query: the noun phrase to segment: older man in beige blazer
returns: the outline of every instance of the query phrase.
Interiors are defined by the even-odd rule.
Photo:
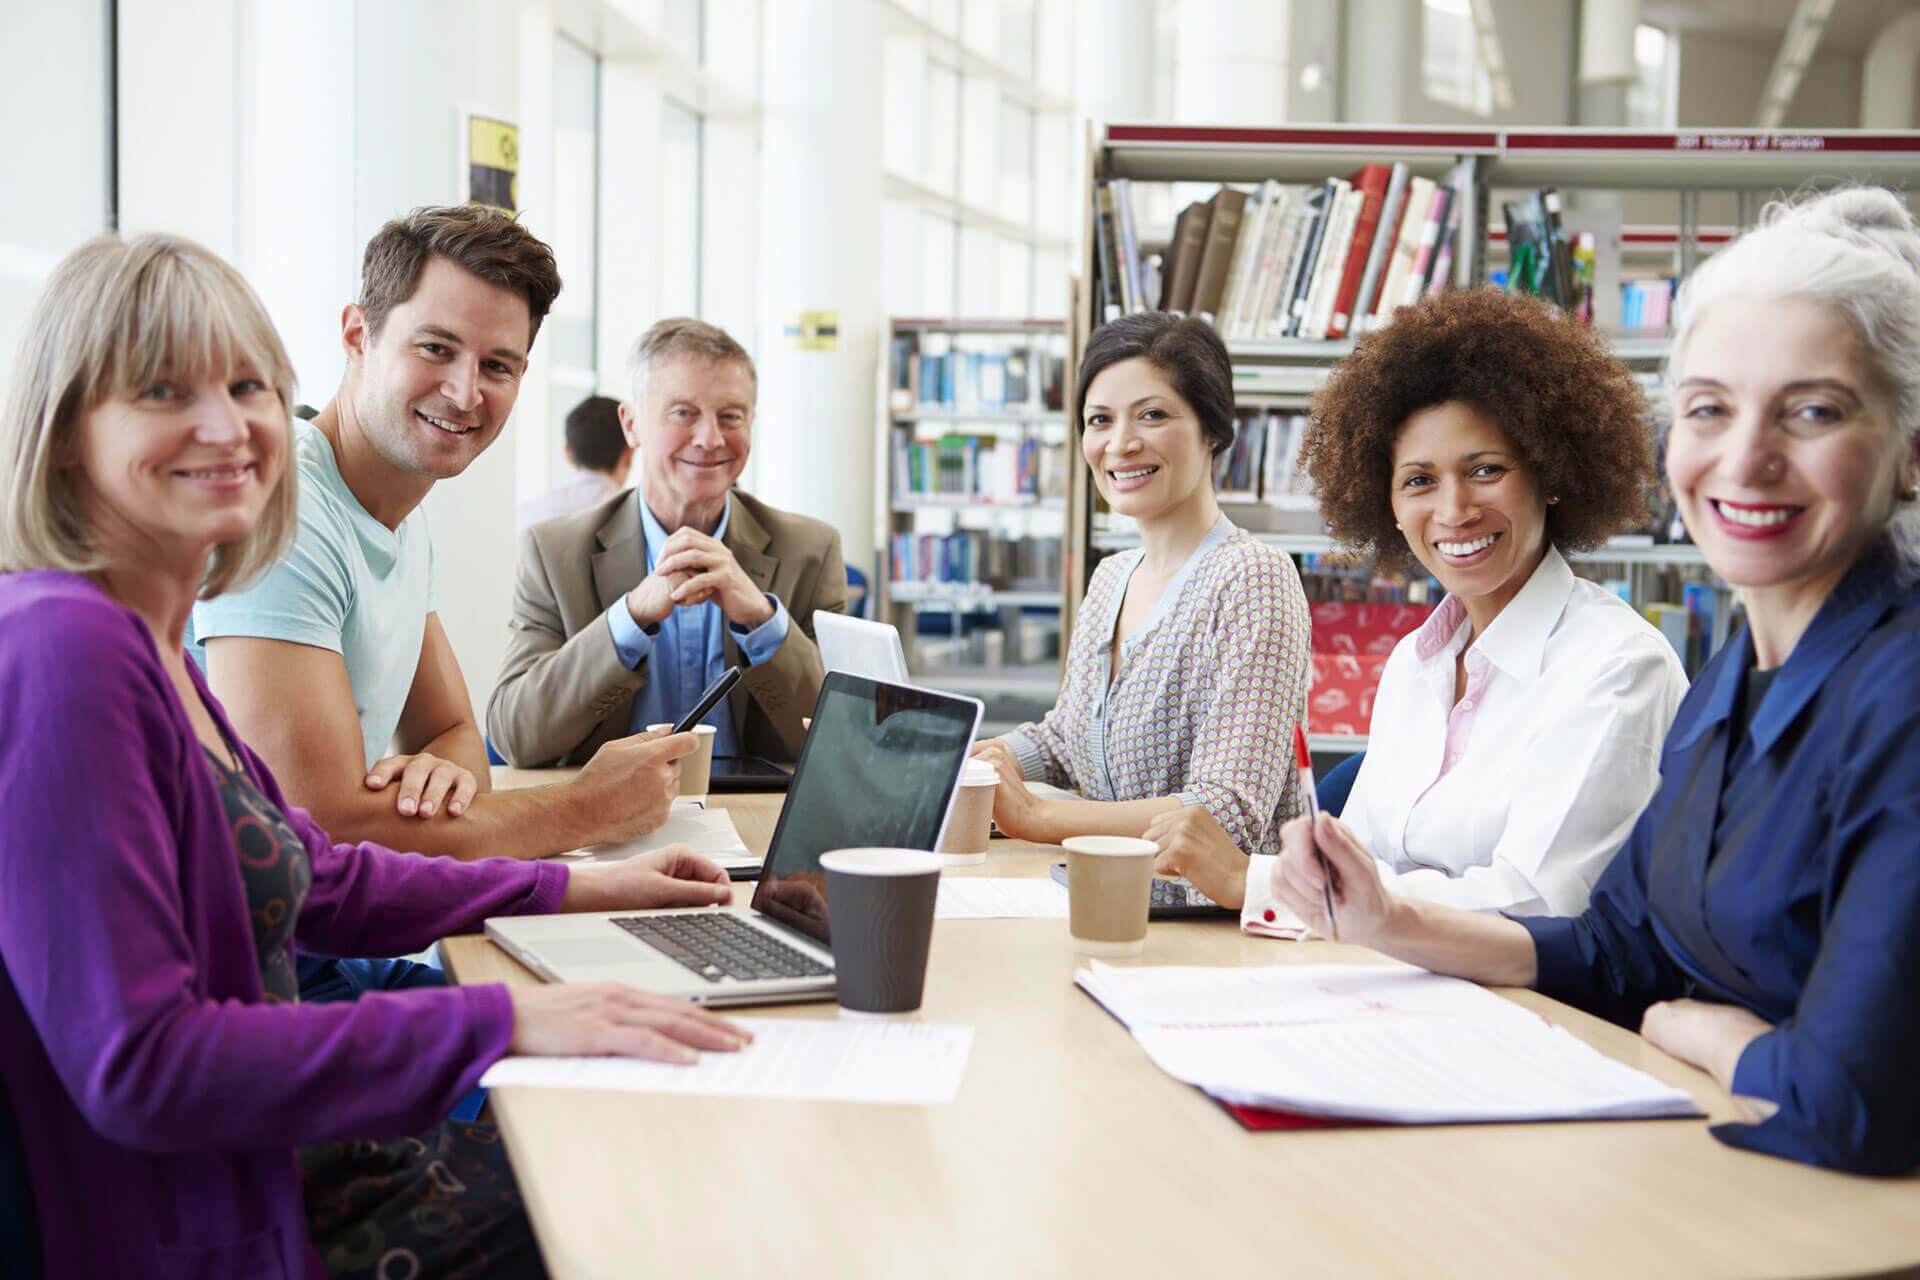
[[[823,522],[770,507],[733,486],[748,457],[757,384],[750,356],[722,330],[683,318],[659,322],[636,342],[628,360],[633,396],[620,407],[622,426],[639,456],[640,485],[578,513],[535,525],[522,535],[509,649],[487,711],[491,745],[513,765],[579,764],[610,740],[684,714],[723,665],[743,666],[743,679],[726,704],[706,718],[716,729],[715,753],[792,761],[824,675],[811,621],[816,610],[845,611],[847,588],[838,532]]]

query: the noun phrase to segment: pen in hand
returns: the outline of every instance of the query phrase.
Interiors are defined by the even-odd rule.
[[[1317,826],[1318,808],[1315,778],[1304,728],[1296,723],[1294,738],[1294,747],[1297,773],[1310,823],[1310,831]],[[1325,856],[1318,848],[1316,837],[1315,856],[1323,875],[1324,901],[1329,924],[1330,939],[1335,942],[1340,941],[1331,890],[1331,872]]]

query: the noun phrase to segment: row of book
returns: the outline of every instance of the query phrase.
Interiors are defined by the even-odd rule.
[[[1066,481],[1062,446],[1046,444],[1034,436],[1009,437],[950,433],[931,439],[919,438],[905,427],[895,427],[891,436],[892,490],[896,499],[917,496],[1012,504],[1030,503],[1045,498],[1064,498]]]
[[[1154,307],[1204,317],[1227,339],[1342,338],[1379,326],[1396,308],[1448,287],[1465,202],[1472,198],[1472,161],[1464,161],[1439,182],[1412,174],[1406,165],[1367,164],[1352,174],[1305,187],[1268,181],[1251,193],[1229,185],[1180,212],[1156,275],[1135,223],[1129,179],[1097,182],[1096,250],[1101,264],[1097,286],[1104,319]]]
[[[1726,640],[1738,621],[1733,617],[1738,604],[1730,592],[1725,594],[1709,583],[1687,583],[1682,587],[1682,603],[1655,602],[1645,606],[1644,615],[1672,644],[1690,677],[1695,675]]]
[[[1057,590],[1061,584],[1062,540],[1059,536],[1011,537],[981,530],[958,530],[944,534],[895,533],[889,540],[889,578],[895,584],[969,585],[998,590]]]
[[[1297,468],[1301,439],[1309,421],[1305,415],[1242,412],[1237,418],[1234,444],[1215,458],[1214,473],[1216,496],[1223,501],[1275,501],[1283,497],[1310,499],[1313,490],[1309,478]]]
[[[1622,284],[1622,304],[1621,325],[1627,328],[1665,328],[1671,323],[1672,305],[1677,284],[1675,278],[1647,282],[1631,281]]]
[[[1064,355],[1034,345],[991,351],[954,349],[948,335],[896,335],[891,345],[890,406],[893,413],[1001,413],[1025,411],[1058,411],[1062,404],[1065,376]]]

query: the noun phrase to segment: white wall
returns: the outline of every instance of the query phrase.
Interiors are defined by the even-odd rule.
[[[108,150],[106,24],[104,0],[77,0],[57,5],[6,0],[0,10],[0,120],[31,123],[7,129],[6,161],[0,164],[0,400],[4,400],[10,366],[22,322],[46,274],[59,258],[90,236],[107,229],[107,162]]]

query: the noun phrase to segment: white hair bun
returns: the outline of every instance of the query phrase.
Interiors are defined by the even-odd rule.
[[[1863,186],[1843,188],[1798,203],[1775,205],[1764,224],[1833,236],[1894,256],[1915,272],[1920,274],[1920,236],[1913,214],[1901,199],[1883,188]]]

